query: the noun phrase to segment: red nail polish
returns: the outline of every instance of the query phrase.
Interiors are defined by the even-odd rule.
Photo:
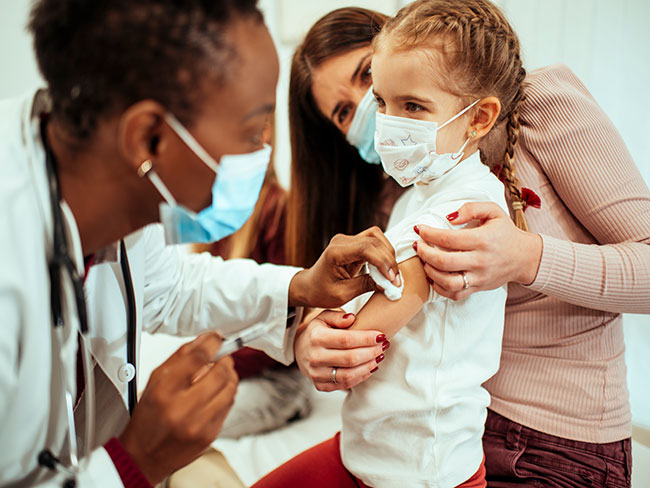
[[[446,217],[448,221],[452,221],[458,218],[459,216],[459,212],[457,211],[446,216]]]
[[[385,341],[382,345],[382,350],[384,351],[389,348],[391,343],[389,342],[391,341]]]
[[[372,373],[376,372],[376,371],[380,368],[376,367],[374,369],[369,372]]]
[[[415,251],[417,252],[418,246],[417,242],[414,242],[412,246]]]
[[[343,316],[343,319],[347,319],[351,317],[354,317],[354,314],[352,313],[348,313]]]
[[[379,363],[384,360],[385,356],[384,354],[380,354],[377,358],[376,356],[376,363]]]
[[[420,235],[420,229],[418,225],[415,225],[413,229],[416,234]]]
[[[376,338],[376,343],[381,343],[387,340],[385,334],[379,334]]]

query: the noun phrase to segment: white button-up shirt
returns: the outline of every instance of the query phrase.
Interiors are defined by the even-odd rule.
[[[500,358],[506,296],[506,287],[475,293],[463,301],[448,300],[431,291],[429,299],[417,315],[394,336],[390,350],[378,371],[363,383],[353,388],[344,403],[341,451],[344,465],[367,484],[379,488],[407,487],[432,488],[451,488],[463,483],[476,472],[482,460],[482,435],[490,397],[481,384],[497,372]],[[455,228],[444,218],[467,202],[493,201],[507,212],[503,186],[481,161],[477,151],[444,175],[427,185],[415,185],[400,197],[391,214],[386,235],[395,249],[398,263],[416,256],[411,244],[419,239],[412,227],[422,224],[444,229]],[[365,295],[345,306],[346,311],[357,312],[369,297]]]
[[[2,232],[0,243],[0,313],[2,328],[0,335],[0,484],[61,486],[62,478],[37,465],[37,454],[46,447],[63,460],[67,459],[64,390],[76,391],[76,368],[78,325],[77,311],[70,281],[64,280],[62,302],[66,326],[55,331],[52,324],[48,259],[52,252],[52,214],[46,176],[45,159],[40,137],[39,118],[47,99],[42,92],[25,98],[0,102],[0,225]],[[227,335],[257,323],[269,324],[270,332],[252,344],[280,361],[291,362],[294,327],[287,328],[288,287],[298,268],[260,265],[248,260],[225,261],[208,255],[186,255],[177,248],[165,245],[161,225],[151,225],[125,238],[135,294],[138,348],[141,330],[179,335],[194,335],[210,329],[218,329]],[[77,486],[121,486],[120,478],[107,452],[100,446],[112,436],[118,435],[127,421],[128,383],[135,373],[135,366],[127,363],[127,312],[125,288],[119,262],[114,258],[92,266],[85,283],[90,332],[82,339],[98,364],[95,368],[97,410],[96,441],[90,456],[82,461]],[[70,255],[83,276],[83,255],[74,216],[64,202],[62,208]],[[77,408],[78,437],[83,435],[83,408]]]

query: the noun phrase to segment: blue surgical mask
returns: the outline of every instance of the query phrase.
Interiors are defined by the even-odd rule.
[[[216,175],[212,190],[212,204],[198,213],[179,204],[157,174],[151,167],[143,169],[141,173],[146,174],[165,200],[160,205],[160,219],[164,227],[167,244],[198,243],[216,242],[232,234],[241,228],[251,215],[257,202],[270,160],[271,148],[266,143],[262,149],[251,153],[221,156],[219,165],[172,114],[167,114],[165,118],[169,125],[185,143]]]
[[[356,147],[361,157],[367,162],[373,164],[379,164],[381,160],[374,147],[375,129],[375,115],[378,108],[378,104],[372,90],[371,86],[358,105],[346,136],[347,141],[352,145]]]

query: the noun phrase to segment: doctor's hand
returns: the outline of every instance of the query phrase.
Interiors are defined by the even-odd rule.
[[[310,379],[319,391],[329,391],[349,389],[365,380],[378,369],[378,364],[384,357],[383,353],[391,345],[381,331],[353,330],[344,330],[354,324],[355,315],[332,310],[322,312],[314,319],[299,326],[294,343],[294,349],[296,361],[303,375]]]
[[[542,240],[540,235],[518,229],[509,216],[497,204],[472,202],[464,205],[457,211],[446,217],[455,226],[478,220],[479,225],[472,228],[454,230],[446,229],[437,229],[422,225],[416,230],[423,241],[417,241],[417,252],[425,267],[425,272],[433,283],[433,288],[438,294],[454,300],[461,300],[477,291],[495,289],[509,282],[529,284],[535,280],[542,254]],[[464,288],[463,272],[470,287]]]
[[[380,290],[368,274],[357,276],[362,266],[367,262],[377,267],[385,277],[398,286],[401,284],[393,247],[383,233],[378,227],[373,227],[354,236],[335,235],[316,263],[311,268],[301,271],[294,276],[289,288],[289,306],[306,306],[322,308],[332,308],[341,306],[357,296],[366,292]]]
[[[153,486],[197,457],[214,441],[220,431],[225,418],[233,403],[238,381],[231,357],[226,357],[213,364],[208,363],[220,347],[222,340],[217,333],[206,333],[179,348],[170,358],[153,372],[129,423],[118,439]]]

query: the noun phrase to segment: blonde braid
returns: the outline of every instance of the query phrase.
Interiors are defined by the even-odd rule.
[[[502,173],[505,185],[511,197],[511,204],[514,214],[514,221],[516,226],[525,231],[529,231],[524,212],[527,203],[523,200],[520,188],[520,184],[516,175],[514,167],[514,152],[518,141],[520,126],[518,109],[516,108],[511,113],[507,121],[507,144],[503,164]]]

